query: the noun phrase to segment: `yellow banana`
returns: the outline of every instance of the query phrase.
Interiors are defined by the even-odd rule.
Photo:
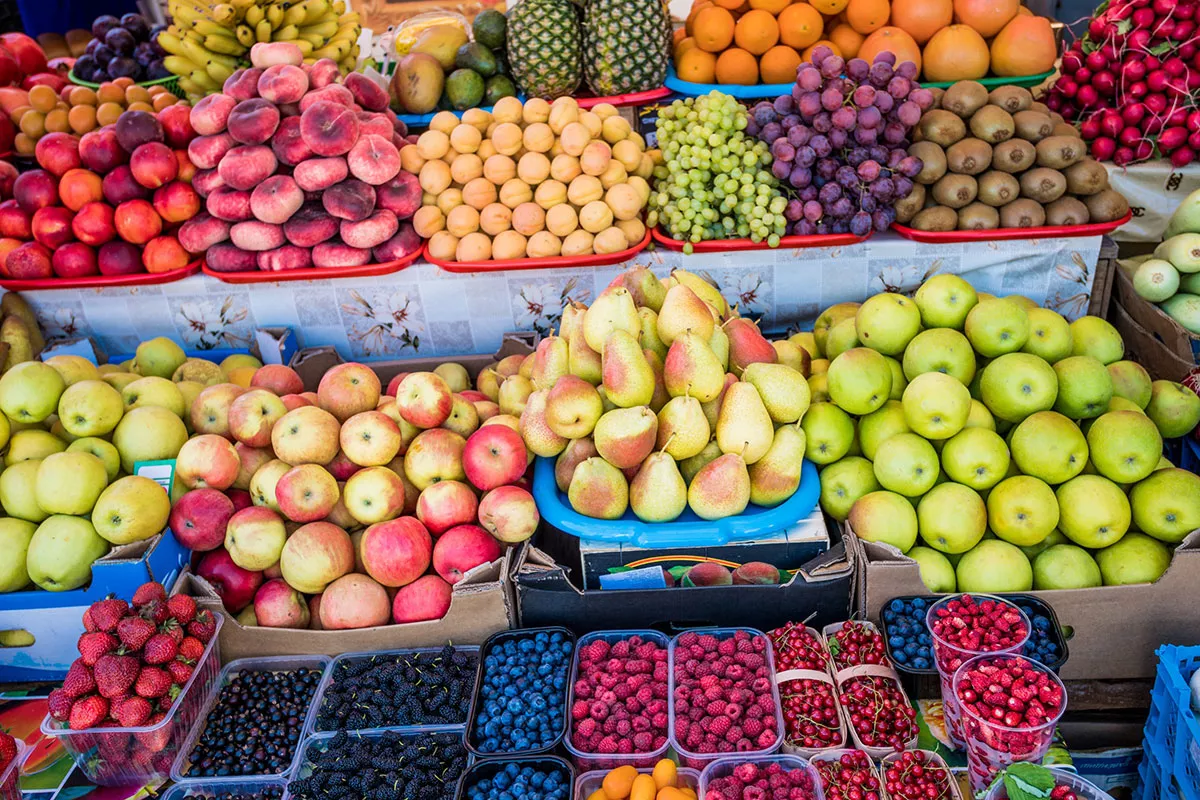
[[[299,34],[298,28],[294,25],[285,25],[275,31],[273,37],[273,41],[291,41],[296,39]]]
[[[301,50],[303,57],[308,55],[314,50],[314,45],[309,41],[302,39],[297,39],[292,42]]]
[[[209,50],[205,51],[207,58],[206,64],[212,62],[217,63],[229,68],[231,71],[237,69],[243,61],[238,57]]]
[[[327,41],[327,37],[318,35],[301,33],[295,41],[298,45],[301,41],[309,46],[309,49],[323,47]]]
[[[333,3],[333,7],[334,13],[338,16],[340,16],[346,12],[347,8],[345,0],[337,0]]]
[[[283,25],[284,10],[279,6],[272,5],[266,9],[266,18],[270,23],[273,31],[279,28]]]
[[[190,59],[181,56],[171,55],[163,58],[163,63],[166,68],[174,74],[183,76],[202,68]]]
[[[196,84],[187,76],[181,76],[178,80],[180,87],[190,97],[199,98],[205,95],[205,90],[200,87]]]
[[[250,47],[255,43],[254,30],[244,23],[238,25],[235,31],[235,36],[238,42],[245,47]]]
[[[320,49],[315,50],[313,54],[319,58],[328,57],[335,61],[341,61],[350,51],[351,47],[349,42],[345,40],[333,42]]]
[[[198,43],[186,38],[183,42],[183,55],[189,59],[202,67],[210,60],[210,53],[202,43]]]
[[[265,12],[261,6],[255,5],[246,10],[244,22],[251,27],[254,27],[265,18]]]
[[[339,26],[336,20],[329,19],[313,25],[301,27],[300,32],[301,36],[312,35],[319,35],[328,38],[337,32]]]
[[[163,50],[170,54],[177,56],[182,55],[182,44],[181,40],[178,36],[167,31],[159,32],[156,41]]]
[[[183,23],[190,26],[198,20],[203,18],[197,9],[189,5],[180,4],[174,8],[172,14],[177,23]]]
[[[231,56],[238,56],[243,55],[246,51],[246,47],[236,40],[236,39],[224,36],[208,36],[205,40],[204,44],[207,49],[217,54],[225,54]]]
[[[304,58],[302,62],[303,64],[311,66],[311,65],[315,64],[318,59],[310,55]]]
[[[213,21],[221,25],[230,26],[236,23],[237,12],[233,5],[226,3],[221,3],[211,7],[211,14]]]
[[[212,79],[204,69],[192,71],[188,77],[206,92],[213,93],[220,91],[221,84]]]
[[[256,25],[255,33],[257,41],[261,43],[271,42],[272,29],[270,22],[264,19]]]
[[[360,23],[360,15],[356,12],[350,12],[341,15],[337,20],[339,25],[345,25],[351,23]]]
[[[253,0],[229,0],[234,7],[236,9],[243,14],[256,4]]]
[[[196,32],[204,36],[221,36],[233,38],[234,34],[232,26],[225,26],[209,20],[198,20],[193,27]]]
[[[306,8],[306,15],[302,25],[311,25],[322,20],[327,13],[331,10],[328,0],[308,0],[305,4]]]
[[[219,84],[223,84],[232,74],[234,70],[223,64],[213,61],[206,66],[206,71],[210,78],[211,78]]]
[[[287,9],[284,15],[283,24],[285,26],[292,25],[297,27],[303,23],[307,13],[306,4],[303,2],[292,6]]]
[[[194,30],[188,30],[182,38],[181,41],[185,43],[190,42],[198,45],[202,45],[205,37]]]

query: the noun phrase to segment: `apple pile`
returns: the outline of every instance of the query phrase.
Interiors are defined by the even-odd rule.
[[[890,544],[916,560],[931,592],[1008,592],[1153,582],[1168,568],[1172,547],[1200,525],[1200,476],[1175,468],[1163,455],[1163,439],[1186,435],[1200,420],[1200,398],[1181,384],[1152,379],[1144,367],[1125,358],[1125,345],[1113,325],[1093,315],[1069,321],[1019,295],[1000,298],[977,291],[958,275],[942,274],[925,281],[912,298],[894,293],[877,294],[863,303],[840,303],[818,316],[813,331],[791,337],[813,357],[812,404],[803,417],[807,457],[821,466],[821,503],[827,514],[848,522],[861,539]]]
[[[181,245],[179,226],[200,211],[200,197],[189,183],[195,171],[185,149],[194,136],[187,106],[173,105],[157,113],[131,109],[120,114],[115,123],[77,137],[68,133],[50,133],[37,140],[35,155],[39,168],[22,174],[13,183],[13,198],[0,204],[0,275],[15,279],[79,278],[98,274],[107,276],[166,272],[186,267],[200,251]]]
[[[191,124],[200,135],[187,148],[198,170],[194,183],[206,210],[181,230],[183,246],[205,252],[208,268],[219,272],[346,267],[393,261],[415,252],[422,244],[408,219],[421,205],[422,192],[417,178],[401,170],[400,147],[405,145],[406,127],[388,111],[388,92],[364,75],[352,72],[342,80],[336,63],[327,57],[306,65],[300,48],[290,42],[258,43],[250,50],[253,67],[238,70],[224,83],[223,92],[204,97],[191,111]]]
[[[647,522],[670,522],[688,509],[704,520],[740,515],[749,503],[774,507],[792,496],[799,486],[806,438],[798,422],[809,406],[808,355],[792,343],[767,341],[753,321],[739,316],[716,287],[695,275],[678,269],[663,283],[645,266],[624,271],[588,306],[575,302],[564,308],[560,332],[540,341],[528,375],[488,375],[489,382],[499,382],[500,405],[520,403],[521,431],[529,450],[541,457],[556,458],[556,482],[576,512],[599,519],[619,519],[629,510]]]
[[[265,366],[253,373],[248,390],[229,382],[211,385],[198,394],[190,412],[195,435],[178,451],[176,478],[186,491],[171,509],[170,527],[187,547],[203,554],[195,571],[215,586],[227,610],[243,624],[289,628],[344,629],[439,619],[449,611],[453,586],[472,569],[500,558],[505,547],[531,538],[540,520],[535,503],[523,483],[530,459],[513,415],[500,414],[498,405],[472,386],[463,366],[447,362],[432,372],[401,373],[383,391],[378,376],[366,365],[346,362],[326,372],[315,392],[305,392],[300,377],[287,366]]]

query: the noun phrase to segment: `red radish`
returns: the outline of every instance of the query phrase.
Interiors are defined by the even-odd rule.
[[[1172,151],[1184,145],[1188,136],[1188,132],[1186,128],[1178,127],[1170,127],[1163,130],[1158,139],[1159,148],[1165,151]]]
[[[1167,99],[1162,94],[1156,93],[1146,95],[1144,102],[1148,110],[1157,115],[1164,113],[1168,107]]]
[[[1065,74],[1073,74],[1084,65],[1081,54],[1072,50],[1065,53],[1062,59],[1062,69]]]
[[[1126,92],[1133,100],[1139,100],[1147,96],[1149,90],[1144,81],[1139,81],[1130,85],[1126,88]]]
[[[1188,137],[1187,141],[1188,147],[1194,150],[1200,150],[1200,130],[1194,130]]]
[[[1105,136],[1117,137],[1125,127],[1124,121],[1118,112],[1112,110],[1104,112],[1100,125],[1101,129]]]
[[[1176,4],[1174,0],[1154,0],[1152,6],[1154,13],[1161,17],[1169,17],[1176,9]]]
[[[1110,97],[1114,95],[1116,88],[1116,82],[1112,73],[1106,70],[1097,73],[1092,79],[1091,84],[1102,96]]]
[[[1146,82],[1149,89],[1153,92],[1163,92],[1166,88],[1168,80],[1167,72],[1158,69],[1150,72],[1147,76]]]
[[[1200,109],[1189,113],[1187,118],[1186,125],[1190,130],[1195,130],[1200,131]]]
[[[1074,78],[1068,77],[1063,77],[1054,85],[1064,97],[1075,97],[1078,90],[1078,86]],[[1054,110],[1053,106],[1050,107]]]
[[[1057,111],[1062,108],[1063,104],[1062,95],[1056,93],[1047,96],[1044,102],[1051,111]],[[1058,83],[1062,83],[1061,79]]]
[[[1135,50],[1146,50],[1151,41],[1151,33],[1147,30],[1143,28],[1134,31],[1129,34],[1126,41],[1129,47]]]
[[[1141,122],[1147,113],[1144,105],[1140,103],[1131,103],[1123,108],[1121,112],[1122,118],[1127,125],[1134,126]]]
[[[1099,102],[1099,95],[1095,88],[1089,85],[1085,85],[1078,88],[1076,95],[1077,103],[1083,108],[1088,108]]]
[[[1089,83],[1093,74],[1092,70],[1085,66],[1077,70],[1073,76],[1078,85]]]
[[[1188,116],[1188,111],[1184,108],[1180,107],[1173,109],[1169,115],[1168,115],[1166,124],[1170,126],[1185,126]]]
[[[1151,55],[1147,55],[1144,60],[1145,66],[1148,71],[1158,69],[1161,65],[1160,60],[1155,56]]]
[[[1132,147],[1136,145],[1142,138],[1141,132],[1135,127],[1130,126],[1121,130],[1117,138],[1120,143],[1125,146]]]
[[[1136,60],[1132,60],[1123,64],[1121,68],[1122,83],[1130,83],[1143,80],[1146,74],[1146,68],[1144,62]]]
[[[1104,69],[1107,65],[1107,61],[1098,49],[1087,55],[1085,60],[1086,66],[1094,72]]]
[[[1104,161],[1112,158],[1116,148],[1115,143],[1112,139],[1101,137],[1092,141],[1090,150],[1093,158],[1099,161]]]
[[[1185,147],[1181,147],[1170,154],[1170,160],[1173,166],[1177,168],[1181,168],[1192,162],[1195,158],[1194,152],[1189,148]]]
[[[1111,158],[1114,163],[1118,166],[1124,166],[1132,162],[1135,154],[1133,150],[1127,147],[1122,147],[1116,149]]]
[[[1141,161],[1148,159],[1153,155],[1153,144],[1146,140],[1139,142],[1139,143],[1135,149],[1135,156],[1136,160]]]
[[[1085,140],[1092,140],[1101,135],[1101,115],[1094,115],[1080,123],[1080,133]]]

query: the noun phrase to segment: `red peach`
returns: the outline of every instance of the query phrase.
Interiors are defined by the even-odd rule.
[[[260,97],[277,104],[297,103],[305,94],[309,87],[308,75],[299,67],[288,64],[277,64],[267,68],[260,77],[258,83],[258,91]]]
[[[386,263],[406,258],[422,248],[422,240],[408,221],[400,223],[398,232],[387,241],[373,248],[373,255],[376,263]]]
[[[102,180],[99,175],[85,169],[73,169],[64,174],[60,180],[59,187],[60,200],[63,206],[73,211],[77,211],[85,205],[92,202],[98,202],[103,199]]]
[[[312,203],[303,205],[284,225],[284,233],[290,243],[297,246],[310,248],[322,243],[336,235],[339,229],[339,221],[325,212],[318,204]]]
[[[304,142],[300,134],[300,121],[298,116],[284,117],[271,141],[272,149],[280,163],[292,166],[298,165],[313,157],[312,151]]]
[[[114,224],[114,211],[112,207],[102,202],[92,202],[81,207],[72,221],[72,230],[76,238],[83,243],[97,247],[111,241],[116,235],[116,230]],[[3,228],[2,217],[0,218],[0,232]]]
[[[341,220],[360,221],[370,216],[375,206],[375,191],[373,186],[352,178],[343,181],[325,191],[322,197],[323,206],[328,213]]]
[[[345,179],[350,172],[345,158],[337,157],[333,158],[311,158],[296,165],[293,176],[300,187],[309,192],[320,192],[333,186]]]
[[[81,164],[78,139],[71,134],[59,132],[53,132],[44,135],[37,142],[35,149],[35,158],[40,166],[56,176],[62,176],[69,170],[79,168]]]
[[[206,212],[201,212],[182,224],[177,233],[180,244],[188,251],[192,253],[203,253],[213,246],[227,240],[229,236],[230,224],[213,216]]]
[[[102,178],[102,191],[107,202],[114,206],[130,200],[148,198],[150,194],[149,190],[141,185],[133,176],[131,169],[128,165],[122,165],[115,168]]]
[[[398,223],[394,214],[386,209],[378,209],[367,218],[363,220],[354,222],[345,220],[340,223],[340,235],[344,243],[352,247],[364,249],[370,249],[387,241],[397,232]]]
[[[249,191],[275,172],[277,165],[277,160],[270,147],[259,145],[248,145],[233,148],[221,159],[218,169],[221,177],[227,185],[235,189]]]
[[[328,157],[348,153],[357,140],[359,131],[359,122],[353,110],[333,102],[320,101],[308,107],[301,115],[301,135],[304,141],[316,155]]]
[[[135,180],[145,188],[156,189],[176,179],[178,172],[178,163],[172,150],[163,143],[149,142],[138,147],[131,155],[130,168]]]
[[[141,198],[124,202],[117,206],[114,215],[114,224],[118,234],[124,240],[133,244],[144,245],[162,232],[162,221],[151,203]]]
[[[205,96],[192,107],[189,112],[189,123],[197,134],[207,136],[217,135],[225,131],[230,113],[239,101],[227,94],[218,93]]]
[[[49,249],[37,242],[27,242],[15,248],[10,252],[5,260],[5,268],[8,276],[17,279],[41,279],[48,278],[53,275],[52,262],[52,255]]]
[[[224,83],[222,92],[237,101],[252,99],[258,96],[257,89],[258,81],[264,70],[256,67],[236,70]]]
[[[380,85],[362,73],[352,72],[344,78],[344,84],[351,93],[358,104],[370,111],[381,112],[387,109],[389,101],[388,92]]]
[[[202,198],[206,198],[213,192],[225,186],[224,180],[221,178],[216,168],[204,170],[197,170],[191,182],[192,186]]]
[[[336,62],[329,58],[321,58],[312,64],[308,72],[309,83],[312,90],[317,90],[334,83],[340,76],[340,71]]]
[[[359,111],[358,116],[360,123],[360,139],[369,134],[378,135],[390,142],[394,131],[393,125],[385,114],[366,111]]]
[[[312,267],[311,249],[289,245],[283,245],[274,249],[258,253],[257,262],[258,268],[263,271],[287,271]]]
[[[190,118],[192,111],[189,106],[177,104],[165,108],[157,114],[163,129],[166,144],[174,149],[185,148],[192,139],[196,137],[198,133],[191,124]]]
[[[257,145],[268,141],[279,125],[280,114],[277,108],[266,99],[256,98],[240,102],[231,112],[227,124],[228,133],[238,142],[245,145]]]
[[[56,178],[48,172],[41,170],[31,170],[18,176],[14,184],[14,198],[21,208],[31,214],[41,208],[58,204],[59,200]]]
[[[98,274],[97,258],[94,248],[79,242],[71,242],[61,246],[52,255],[52,266],[55,274],[63,278],[73,278],[89,276]]]
[[[225,154],[236,146],[235,140],[227,132],[206,136],[199,136],[190,142],[187,149],[189,158],[196,167],[201,170],[217,168]]]
[[[250,220],[237,223],[230,230],[231,242],[243,250],[259,252],[270,250],[282,246],[286,240],[281,226],[256,220]]]
[[[33,216],[32,225],[34,239],[52,250],[74,239],[71,226],[74,214],[67,209],[60,207],[47,207],[38,210]]]
[[[275,175],[267,179],[255,187],[251,195],[251,211],[259,221],[280,225],[284,224],[304,203],[304,194],[291,176]]]
[[[368,250],[355,248],[339,243],[324,242],[315,246],[312,253],[313,263],[316,267],[346,267],[361,266],[370,263],[372,253]]]
[[[98,254],[98,268],[102,275],[121,275],[141,273],[145,271],[141,259],[141,253],[138,247],[124,241],[117,240],[109,242],[100,247]]]
[[[401,166],[399,154],[391,142],[380,136],[370,134],[359,138],[348,154],[347,159],[350,172],[357,178],[371,185],[379,185],[387,183],[399,173]]]
[[[103,176],[116,167],[128,162],[129,155],[119,144],[114,130],[109,126],[85,133],[80,139],[78,151],[83,166]]]
[[[185,149],[176,149],[174,153],[177,163],[177,179],[190,184],[192,181],[197,171],[195,166],[190,160]]]
[[[253,215],[250,206],[251,193],[244,191],[240,191],[227,187],[222,187],[209,195],[206,199],[206,209],[213,217],[230,222],[237,222],[252,219]]]
[[[143,263],[149,273],[160,273],[185,268],[190,262],[190,256],[174,235],[157,236],[145,244],[142,256]]]
[[[426,575],[407,585],[398,589],[392,602],[393,623],[398,624],[443,619],[451,607],[453,590],[449,583],[437,575]]]
[[[12,197],[14,183],[19,173],[14,165],[6,161],[0,161],[0,199],[8,199]]]
[[[214,271],[221,272],[240,272],[257,270],[257,253],[243,250],[228,242],[222,242],[211,247],[205,254],[207,266]]]
[[[179,223],[191,219],[199,212],[201,205],[201,198],[189,184],[178,181],[174,181],[163,186],[156,191],[153,197],[153,206],[166,223]]]
[[[347,88],[339,84],[331,83],[317,90],[308,92],[300,101],[299,106],[302,113],[312,106],[319,102],[329,102],[349,108],[355,105],[353,96]]]
[[[377,206],[392,211],[398,219],[409,219],[421,206],[423,193],[417,176],[405,171],[401,171],[390,180],[376,188]]]
[[[21,208],[16,199],[11,199],[0,202],[0,236],[25,240],[32,238],[32,213]]]

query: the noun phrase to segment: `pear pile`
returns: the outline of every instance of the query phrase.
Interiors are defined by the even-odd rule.
[[[688,509],[704,520],[740,515],[749,505],[776,506],[791,497],[799,486],[806,436],[799,423],[809,406],[808,355],[791,342],[769,342],[754,323],[731,308],[716,287],[698,276],[678,269],[662,282],[647,267],[635,267],[618,276],[589,306],[573,302],[564,309],[559,334],[542,340],[532,358],[527,399],[519,423],[527,448],[539,457],[556,458],[555,480],[575,511],[597,519],[618,519],[629,509],[641,520],[657,523],[673,521]],[[502,397],[512,377],[499,387]]]

